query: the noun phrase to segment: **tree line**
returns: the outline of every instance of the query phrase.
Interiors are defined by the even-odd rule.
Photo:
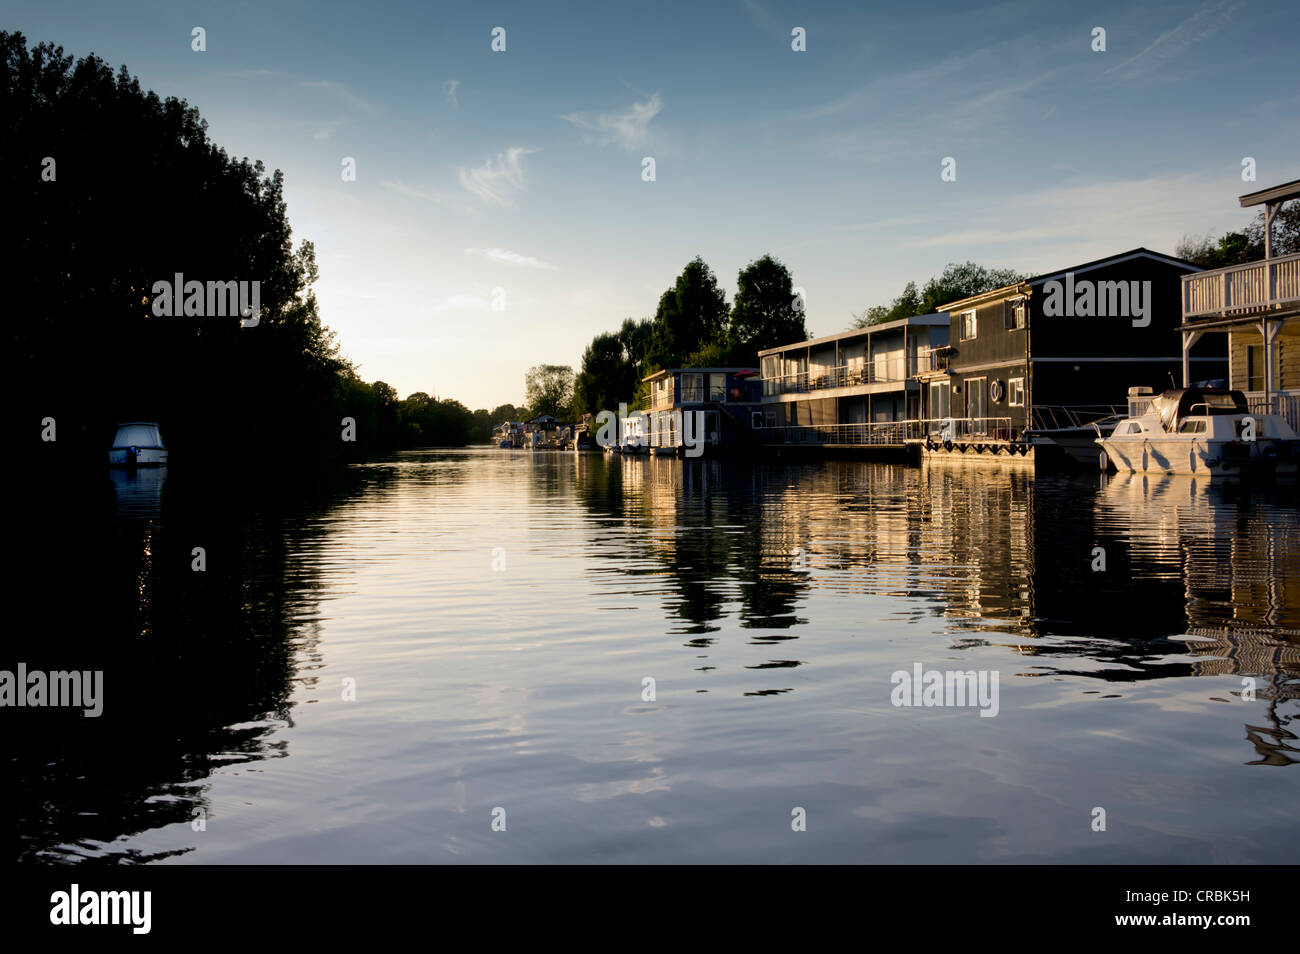
[[[386,382],[364,382],[322,320],[313,287],[318,275],[312,242],[294,244],[283,196],[283,174],[229,154],[208,138],[206,121],[186,101],[146,91],[123,65],[116,73],[95,54],[76,60],[48,42],[29,47],[23,33],[0,31],[0,168],[7,186],[9,228],[0,231],[0,256],[7,264],[6,372],[0,379],[5,405],[21,424],[19,442],[26,453],[101,456],[120,421],[156,420],[176,459],[292,460],[363,454],[377,449],[486,440],[497,418],[521,416],[511,405],[472,411],[458,402],[417,393],[400,400]],[[200,281],[260,281],[260,310],[256,327],[241,327],[239,317],[160,317],[151,308],[153,285],[178,273]],[[344,420],[351,418],[353,441],[346,440]]]
[[[1222,268],[1264,259],[1265,213],[1261,210],[1243,230],[1229,231],[1218,237],[1185,235],[1176,247],[1175,254],[1179,257],[1207,269]],[[1300,252],[1300,201],[1292,201],[1282,205],[1274,218],[1271,248],[1272,255],[1279,256]]]
[[[878,304],[852,315],[853,321],[851,327],[861,328],[909,317],[932,314],[939,311],[941,306],[1022,281],[1032,276],[1009,268],[990,268],[968,261],[964,263],[949,263],[941,275],[930,278],[919,290],[915,282],[909,281],[901,293],[888,304]]]
[[[585,349],[576,375],[569,366],[543,365],[529,370],[526,380],[527,400],[532,409],[571,419],[643,400],[646,390],[642,379],[658,370],[674,367],[757,367],[759,350],[807,338],[803,296],[794,286],[788,267],[768,253],[739,269],[735,299],[729,305],[715,273],[698,254],[662,294],[653,317],[624,320],[617,330],[596,335]]]

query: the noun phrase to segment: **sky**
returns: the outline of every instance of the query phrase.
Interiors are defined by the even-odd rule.
[[[320,313],[364,378],[485,408],[523,401],[526,369],[542,363],[578,366],[592,336],[653,313],[660,295],[697,253],[713,268],[731,300],[740,268],[768,252],[785,262],[804,296],[812,336],[843,331],[861,311],[961,260],[1041,274],[1141,245],[1170,254],[1181,237],[1243,227],[1252,217],[1236,196],[1300,177],[1300,85],[1297,81],[1294,7],[1256,0],[1131,3],[792,3],[763,0],[621,3],[235,2],[221,3],[5,0],[0,26],[129,68],[146,88],[187,100],[208,121],[210,137],[229,152],[282,170],[293,237],[316,243]],[[1241,179],[1245,157],[1255,159],[1256,182]],[[192,50],[194,27],[205,30],[206,51]],[[944,158],[955,159],[955,179],[941,178]],[[344,158],[355,160],[355,181],[343,180]],[[491,49],[497,27],[504,29],[505,50]],[[805,50],[793,50],[795,28],[803,28]]]

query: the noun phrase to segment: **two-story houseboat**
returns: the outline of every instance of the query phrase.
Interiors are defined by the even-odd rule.
[[[1189,356],[1206,335],[1215,338],[1226,334],[1229,357],[1229,387],[1244,392],[1251,412],[1276,413],[1294,429],[1300,431],[1300,251],[1278,256],[1274,253],[1272,221],[1284,202],[1300,201],[1300,179],[1238,197],[1244,208],[1264,206],[1265,218],[1264,259],[1254,262],[1187,275],[1182,278],[1181,327],[1184,360],[1183,385],[1188,387],[1195,375]]]
[[[1099,462],[1094,430],[1083,441],[1052,440],[1107,419],[1111,426],[1123,413],[1123,399],[1132,385],[1151,386],[1157,393],[1172,386],[1185,363],[1196,381],[1222,379],[1227,373],[1226,355],[1208,342],[1183,358],[1178,352],[1180,279],[1201,270],[1192,263],[1140,248],[1047,273],[944,306],[951,317],[951,346],[934,355],[930,365],[916,372],[923,389],[923,457],[1028,460],[1066,456],[1065,448],[1082,448],[1090,464]]]

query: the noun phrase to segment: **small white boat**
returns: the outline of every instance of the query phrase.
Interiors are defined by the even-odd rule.
[[[168,458],[168,452],[163,443],[158,425],[154,422],[132,422],[119,425],[116,434],[113,445],[108,453],[110,466],[138,467],[159,466],[166,465]]]
[[[1250,412],[1244,395],[1239,391],[1214,388],[1171,389],[1157,396],[1147,388],[1130,388],[1130,416],[1119,421],[1110,435],[1096,439],[1110,462],[1119,472],[1182,474],[1205,476],[1237,474],[1259,470],[1294,473],[1300,453],[1300,437],[1279,415]]]

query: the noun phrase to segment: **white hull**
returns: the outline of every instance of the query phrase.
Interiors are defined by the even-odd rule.
[[[1296,470],[1295,459],[1288,459],[1287,448],[1274,441],[1257,442],[1253,447],[1237,441],[1191,440],[1173,436],[1165,438],[1141,439],[1106,438],[1099,441],[1109,460],[1119,472],[1171,474],[1201,476],[1232,475],[1263,468],[1292,473]]]
[[[134,466],[162,466],[167,464],[168,452],[165,448],[137,448],[134,462]],[[109,451],[109,465],[114,466],[132,466],[129,450],[125,448],[114,448]]]
[[[168,452],[163,444],[158,426],[155,422],[135,422],[119,425],[113,444],[109,451],[109,465],[116,467],[153,467],[166,465],[168,458]]]

